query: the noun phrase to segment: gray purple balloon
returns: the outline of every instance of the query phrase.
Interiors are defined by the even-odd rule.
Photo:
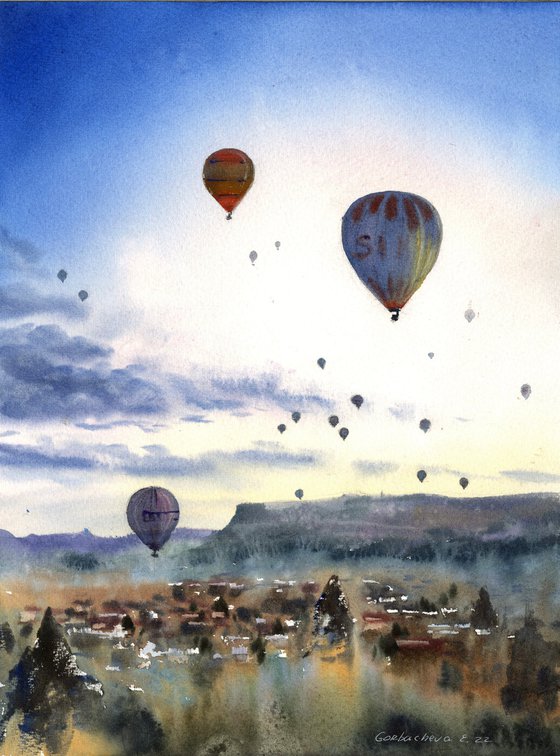
[[[127,508],[127,518],[129,526],[142,542],[152,550],[152,556],[157,557],[157,553],[169,539],[179,520],[179,505],[177,500],[171,492],[161,487],[152,486],[138,490],[131,496]]]

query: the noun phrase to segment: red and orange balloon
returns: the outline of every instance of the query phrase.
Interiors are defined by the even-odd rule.
[[[206,188],[209,192],[228,214],[226,218],[231,219],[233,211],[241,201],[253,183],[254,177],[254,166],[250,157],[242,151],[234,148],[225,148],[212,153],[205,161],[203,169],[203,180]]]

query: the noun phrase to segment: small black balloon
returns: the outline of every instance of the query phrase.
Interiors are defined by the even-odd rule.
[[[352,404],[353,404],[359,409],[362,405],[364,401],[363,396],[357,394],[351,397],[351,399]]]
[[[300,501],[303,497],[304,493],[302,489],[298,489],[295,491],[295,495]]]
[[[422,484],[425,479],[426,479],[427,475],[426,471],[424,470],[419,470],[417,473],[417,477]]]
[[[321,369],[325,369],[324,368],[326,364],[326,360],[322,357],[317,360],[317,363]]]
[[[57,276],[61,282],[64,282],[66,280],[67,276],[67,272],[63,269],[61,269],[57,274]]]
[[[349,434],[349,430],[346,428],[344,427],[339,430],[339,434],[344,441],[348,436]]]
[[[461,477],[459,481],[459,483],[463,489],[464,491],[469,484],[469,482],[467,478],[465,477]]]
[[[89,296],[87,291],[83,290],[80,290],[78,294],[79,297],[82,302],[89,297],[87,296]]]
[[[299,422],[299,421],[301,417],[301,413],[296,411],[297,412],[293,412],[291,416],[293,421],[296,423]]]
[[[285,424],[281,424],[277,426],[277,430],[282,434],[286,429],[286,425]]]
[[[339,422],[339,418],[335,415],[331,415],[328,420],[330,424],[333,428],[337,426]]]
[[[466,320],[470,323],[476,316],[475,312],[470,308],[465,311],[464,316]]]
[[[428,356],[431,360],[432,358],[433,360],[434,354],[433,352],[429,352],[428,355]]]
[[[531,386],[528,384],[523,384],[521,387],[520,392],[524,399],[528,399],[531,394]]]
[[[419,424],[419,428],[425,433],[429,430],[431,426],[431,422],[429,419],[425,418],[421,420]]]

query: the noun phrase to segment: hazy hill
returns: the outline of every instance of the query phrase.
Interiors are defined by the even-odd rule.
[[[88,571],[101,565],[111,566],[116,558],[120,564],[132,564],[141,563],[148,550],[133,533],[124,536],[114,537],[96,536],[86,529],[79,533],[64,533],[40,535],[32,534],[22,537],[17,537],[5,530],[0,530],[0,570],[10,570],[41,566],[46,567],[63,566],[74,571]],[[174,531],[172,541],[166,547],[166,551],[189,548],[199,545],[215,531],[207,529],[178,528]]]
[[[307,502],[239,504],[233,518],[225,528],[209,537],[193,556],[202,562],[224,556],[234,561],[255,557],[286,554],[298,550],[328,553],[331,558],[345,558],[349,556],[399,556],[427,562],[436,556],[459,557],[468,562],[472,549],[480,553],[498,552],[500,556],[523,553],[524,549],[547,548],[556,544],[560,533],[560,495],[544,494],[475,498],[455,498],[419,494],[399,497],[344,496],[334,499]]]

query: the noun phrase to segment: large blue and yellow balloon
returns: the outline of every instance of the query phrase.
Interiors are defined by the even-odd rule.
[[[442,238],[442,222],[434,206],[425,199],[414,194],[396,191],[386,191],[369,194],[358,199],[350,205],[342,220],[342,240],[345,253],[358,276],[370,291],[392,314],[392,319],[397,321],[400,311],[421,285],[437,260]]]

